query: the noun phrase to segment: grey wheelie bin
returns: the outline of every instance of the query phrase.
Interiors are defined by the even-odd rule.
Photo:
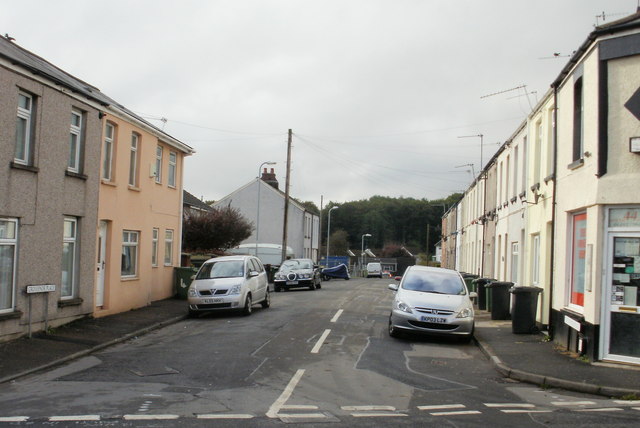
[[[536,317],[538,296],[542,289],[538,287],[513,287],[508,290],[514,297],[514,301],[512,315],[512,332],[516,334],[529,334],[537,332],[536,321]]]

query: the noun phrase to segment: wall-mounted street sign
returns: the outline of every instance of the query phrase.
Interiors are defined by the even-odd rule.
[[[27,286],[26,291],[27,294],[40,293],[44,293],[51,292],[55,291],[56,287],[54,284],[45,284],[43,285],[35,285]]]

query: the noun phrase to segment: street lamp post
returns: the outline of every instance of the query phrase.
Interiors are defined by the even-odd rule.
[[[361,270],[363,269],[364,259],[364,241],[365,237],[371,237],[372,235],[368,233],[362,235],[362,239],[361,256]]]
[[[331,212],[334,210],[339,208],[338,206],[334,206],[328,210],[328,216],[327,238],[326,247],[327,245],[326,251],[327,253],[326,258],[326,262],[328,268],[329,266],[329,250],[330,236],[330,232]]]
[[[260,208],[260,203],[261,179],[262,167],[265,165],[274,165],[277,163],[272,161],[267,161],[262,163],[259,167],[258,174],[258,182],[257,180],[258,186],[257,205],[256,228],[256,239],[255,252],[256,258],[258,255],[259,233]]]

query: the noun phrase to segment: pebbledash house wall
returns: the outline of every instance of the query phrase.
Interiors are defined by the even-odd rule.
[[[96,275],[96,304],[94,316],[101,317],[148,305],[152,302],[174,296],[174,267],[180,266],[184,157],[193,153],[192,149],[152,126],[114,106],[108,109],[103,121],[101,173],[99,204],[98,246],[100,242],[100,223],[106,230],[104,280],[104,288],[98,286],[99,275]],[[138,236],[136,272],[134,276],[122,275],[123,233],[135,232]],[[104,177],[105,131],[107,123],[114,128],[112,172],[109,179]],[[133,134],[137,141],[135,177],[134,183],[130,184],[131,151]],[[173,185],[168,182],[170,153],[176,154],[175,181]],[[162,148],[161,167],[156,180],[155,166],[158,146]],[[155,242],[155,263],[151,261]],[[172,236],[172,240],[166,240],[167,231]],[[166,251],[169,243],[171,251]]]
[[[55,327],[91,313],[93,309],[93,291],[99,175],[100,143],[102,125],[99,116],[100,103],[50,80],[42,74],[37,74],[6,58],[5,52],[20,52],[20,47],[4,46],[0,59],[0,176],[0,220],[17,221],[17,235],[13,278],[3,278],[1,286],[7,288],[12,295],[9,307],[0,308],[0,342],[26,334],[29,329],[29,299],[31,299],[31,330],[35,332],[45,327],[45,312],[48,312],[48,326]],[[26,166],[15,162],[15,150],[18,97],[21,91],[32,97],[31,128],[32,156]],[[73,219],[77,223],[74,289],[70,296],[61,297],[63,245],[63,228],[65,218]],[[67,170],[72,110],[79,112],[82,118],[81,152],[78,173]],[[55,285],[54,292],[25,295],[28,285]],[[0,43],[12,43],[3,38]]]

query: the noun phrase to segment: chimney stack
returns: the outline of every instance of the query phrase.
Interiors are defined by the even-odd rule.
[[[270,185],[276,189],[279,189],[279,184],[276,178],[276,175],[273,167],[272,169],[271,167],[270,172],[267,172],[267,168],[265,166],[262,173],[261,180]]]

